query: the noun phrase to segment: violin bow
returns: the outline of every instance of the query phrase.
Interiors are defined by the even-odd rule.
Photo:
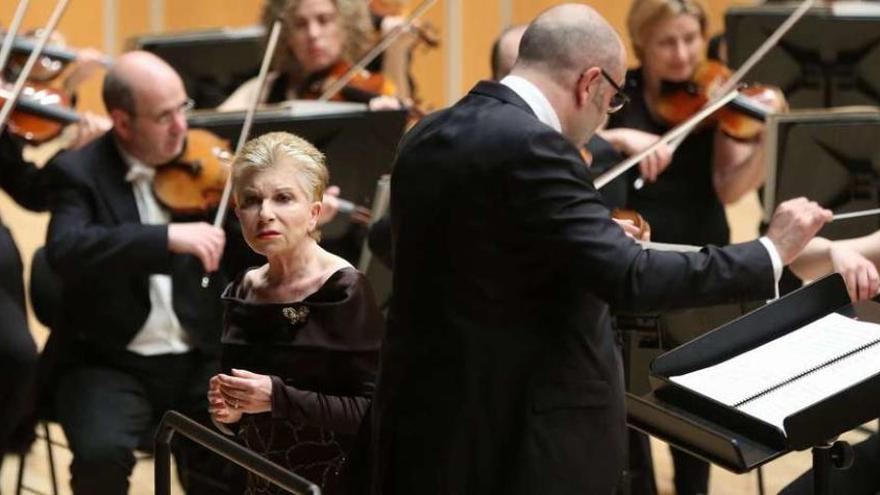
[[[437,0],[424,0],[410,13],[404,21],[390,32],[372,48],[367,52],[342,75],[329,85],[319,97],[317,101],[327,101],[334,96],[346,86],[351,80],[380,54],[388,48],[398,37],[409,29],[416,20],[435,4]]]
[[[691,131],[694,126],[738,96],[738,92],[735,89],[714,100],[684,122],[664,134],[660,139],[650,146],[638,153],[620,162],[599,176],[594,181],[594,185],[598,190],[625,172],[666,143],[685,135]]]
[[[47,24],[39,36],[34,48],[17,78],[12,90],[6,100],[0,112],[0,133],[2,133],[17,101],[37,60],[40,56],[49,38],[59,22],[68,5],[69,0],[59,0]]]
[[[386,174],[380,177],[377,184],[370,214],[370,225],[376,222],[384,215],[388,208],[390,200],[390,175]],[[368,245],[368,239],[365,238],[362,245],[361,254],[356,268],[363,273],[367,273],[372,261],[373,254]]]
[[[30,0],[19,0],[19,3],[14,14],[13,19],[8,30],[5,35],[2,46],[0,49],[0,76],[4,72],[10,55],[15,38],[19,30]]]
[[[262,100],[269,68],[280,36],[281,28],[281,20],[276,20],[273,24],[262,62],[256,85],[258,89],[255,93],[253,100],[247,110],[243,125],[236,145],[235,154],[237,156],[248,139],[256,110]],[[214,227],[222,228],[227,215],[232,191],[232,174],[230,173],[227,178],[215,218],[213,223]],[[205,273],[201,281],[201,286],[206,289],[210,282],[210,274]]]

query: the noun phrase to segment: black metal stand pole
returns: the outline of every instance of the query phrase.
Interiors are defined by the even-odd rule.
[[[156,434],[156,440],[154,446],[154,489],[156,495],[171,495],[171,454],[170,443],[174,434],[174,429],[163,425]]]
[[[813,493],[816,495],[830,495],[833,493],[831,477],[833,470],[844,470],[848,469],[852,466],[854,459],[854,453],[851,445],[845,441],[829,441],[828,443],[813,447],[812,451],[813,461]]]
[[[832,469],[831,444],[812,447],[813,473],[814,486],[813,491],[814,495],[831,495],[831,471]]]

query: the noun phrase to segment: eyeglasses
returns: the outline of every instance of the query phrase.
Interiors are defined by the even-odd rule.
[[[611,86],[615,89],[615,93],[612,97],[609,103],[609,107],[607,111],[608,114],[612,114],[620,110],[623,106],[629,102],[630,98],[626,95],[621,86],[617,84],[611,76],[603,69],[601,69],[601,73]]]
[[[170,125],[178,114],[184,114],[193,109],[195,104],[194,100],[188,97],[183,103],[176,107],[165,111],[160,114],[151,116],[143,116],[161,126],[166,126]],[[140,115],[135,116],[140,118]]]

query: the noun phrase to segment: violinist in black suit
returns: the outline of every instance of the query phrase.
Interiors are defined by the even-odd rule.
[[[592,8],[570,3],[545,11],[527,28],[513,72],[499,83],[481,82],[455,106],[423,119],[402,141],[392,179],[391,202],[394,261],[394,292],[372,413],[372,494],[612,494],[624,460],[625,420],[620,357],[609,322],[608,304],[635,309],[658,308],[773,296],[775,277],[829,218],[831,213],[802,198],[780,206],[765,239],[722,248],[708,247],[697,253],[671,253],[642,249],[613,221],[590,181],[578,148],[623,100],[618,90],[626,68],[624,47],[616,33]]]
[[[156,167],[172,160],[182,151],[187,131],[185,112],[191,105],[179,75],[162,60],[147,52],[131,52],[119,57],[105,78],[102,97],[114,123],[112,130],[80,150],[59,155],[53,162],[51,212],[47,243],[48,260],[63,281],[63,318],[57,331],[65,340],[71,358],[59,380],[54,399],[57,412],[74,456],[71,468],[74,494],[126,494],[129,476],[135,463],[133,451],[152,435],[152,430],[166,410],[175,409],[199,419],[207,419],[206,391],[208,380],[217,371],[222,308],[218,297],[226,282],[219,271],[225,243],[225,232],[203,221],[184,223],[173,221],[168,210],[155,199],[151,186]],[[177,460],[184,487],[193,484],[187,476],[192,458],[181,447]],[[207,291],[199,286],[204,272],[216,272]]]

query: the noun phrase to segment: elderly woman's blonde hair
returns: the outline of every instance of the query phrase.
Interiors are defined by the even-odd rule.
[[[367,2],[363,0],[330,0],[335,6],[338,12],[340,26],[345,35],[345,41],[342,52],[342,57],[349,62],[354,62],[364,54],[370,47],[375,36],[375,31],[372,25]],[[301,65],[291,52],[285,40],[290,36],[290,26],[286,20],[298,7],[303,0],[267,0],[262,13],[262,19],[267,31],[267,37],[275,20],[279,18],[282,22],[281,36],[273,58],[274,69],[287,73],[297,80],[305,77]]]
[[[706,12],[702,5],[694,0],[633,0],[627,16],[627,28],[637,57],[641,59],[646,41],[650,31],[659,21],[682,14],[688,14],[696,17],[700,25],[702,34],[705,38],[707,31],[707,17]]]
[[[324,154],[303,138],[287,132],[271,132],[251,140],[246,143],[233,162],[232,169],[233,190],[236,201],[242,201],[240,196],[243,177],[253,172],[270,169],[284,161],[294,166],[297,170],[296,174],[298,184],[312,202],[321,201],[329,180],[329,173],[326,167]],[[317,230],[311,233],[312,237],[319,239]]]

